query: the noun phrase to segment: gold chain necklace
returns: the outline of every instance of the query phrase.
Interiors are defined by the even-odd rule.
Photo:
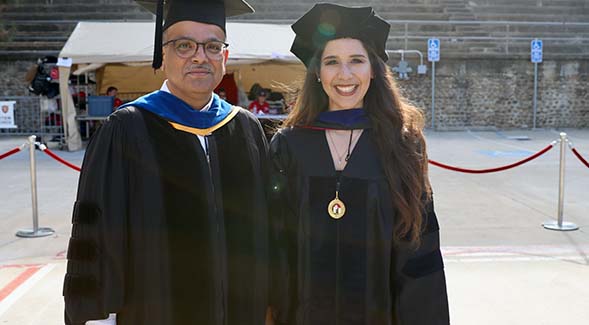
[[[338,167],[341,167],[343,162],[342,161],[345,156],[345,161],[346,163],[349,159],[351,154],[351,147],[353,139],[353,130],[351,130],[350,135],[347,151],[347,152],[344,157],[344,154],[340,154],[337,148],[336,142],[333,138],[332,134],[327,130],[326,131],[328,137],[331,141],[332,146],[335,152],[338,164],[337,168]]]
[[[336,187],[335,198],[328,203],[327,211],[331,218],[336,220],[341,219],[344,215],[346,211],[346,207],[343,201],[342,202],[339,198],[340,183],[341,173],[337,180]],[[341,167],[342,160],[344,156],[339,154],[337,147],[334,140],[330,133],[326,130],[328,136],[331,140],[332,144],[340,165]],[[345,158],[346,163],[348,161],[351,155],[351,149],[353,138],[353,130],[350,130],[350,136],[347,151]]]

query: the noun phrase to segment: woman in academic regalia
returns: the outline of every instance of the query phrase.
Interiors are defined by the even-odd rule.
[[[271,221],[274,251],[271,255],[271,293],[272,315],[276,324],[316,325],[332,324],[343,325],[362,324],[443,325],[450,324],[445,279],[439,244],[439,230],[427,173],[427,158],[423,132],[423,115],[400,95],[388,66],[385,46],[390,26],[369,7],[351,8],[330,4],[317,4],[292,26],[296,36],[291,51],[306,64],[307,75],[295,108],[272,140],[271,153],[273,167]]]

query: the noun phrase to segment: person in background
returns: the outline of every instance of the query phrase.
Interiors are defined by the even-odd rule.
[[[269,104],[266,100],[268,94],[266,90],[262,89],[258,92],[257,98],[255,101],[251,102],[249,106],[249,110],[253,113],[257,115],[261,115],[268,114],[270,108]]]
[[[292,325],[321,324],[371,325],[449,325],[449,315],[444,268],[439,239],[439,228],[427,171],[428,162],[422,129],[424,125],[422,113],[401,96],[386,62],[388,58],[385,49],[390,25],[376,14],[371,7],[347,7],[326,3],[318,4],[291,26],[296,34],[291,50],[308,67],[304,85],[294,109],[271,142],[272,169],[270,191],[272,198],[269,218],[271,225],[271,305],[276,323]]]
[[[106,96],[110,96],[114,97],[114,100],[113,109],[115,109],[122,105],[123,104],[122,100],[121,100],[117,97],[118,93],[118,89],[116,87],[112,86],[108,87],[106,95]]]
[[[248,100],[253,101],[255,101],[257,96],[264,88],[258,83],[254,83],[250,88],[250,89],[248,93]]]

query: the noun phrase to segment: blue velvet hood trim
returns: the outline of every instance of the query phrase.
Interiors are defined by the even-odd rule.
[[[161,90],[158,90],[145,95],[133,101],[120,106],[119,109],[129,106],[132,106],[147,110],[159,116],[168,121],[177,123],[189,127],[201,129],[206,129],[214,126],[226,118],[232,110],[232,105],[223,100],[216,94],[212,93],[213,99],[210,107],[207,111],[202,111],[194,109],[188,104],[172,94]]]

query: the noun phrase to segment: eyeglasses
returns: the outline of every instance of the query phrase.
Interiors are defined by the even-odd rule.
[[[162,44],[165,46],[172,43],[177,55],[182,58],[190,58],[194,56],[198,50],[199,45],[203,47],[205,54],[209,59],[216,60],[221,60],[223,57],[223,53],[225,49],[230,45],[220,41],[213,40],[205,42],[197,42],[190,39],[181,38],[179,39],[170,40]]]

